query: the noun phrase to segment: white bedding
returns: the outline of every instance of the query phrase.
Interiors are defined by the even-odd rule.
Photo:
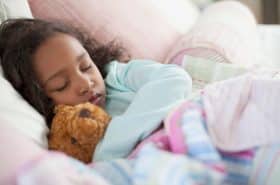
[[[259,25],[257,29],[259,35],[260,41],[260,49],[259,54],[258,52],[260,62],[266,66],[270,67],[279,68],[280,68],[280,25]]]

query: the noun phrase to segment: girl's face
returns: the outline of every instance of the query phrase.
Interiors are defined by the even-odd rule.
[[[39,80],[41,86],[49,97],[53,100],[55,104],[61,104],[74,105],[89,101],[102,107],[105,105],[105,84],[100,72],[85,49],[78,40],[71,36],[66,34],[58,33],[45,41],[36,51],[33,57],[33,64],[35,72]]]

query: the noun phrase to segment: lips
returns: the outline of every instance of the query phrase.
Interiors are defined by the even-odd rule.
[[[90,102],[96,105],[101,105],[103,98],[102,94],[98,93],[96,93],[96,94],[92,96],[89,100],[89,102]]]

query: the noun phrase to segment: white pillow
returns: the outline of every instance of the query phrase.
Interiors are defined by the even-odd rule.
[[[1,120],[5,120],[8,125],[18,130],[37,143],[41,146],[45,148],[47,147],[47,140],[46,136],[48,129],[46,125],[43,117],[30,105],[26,102],[12,86],[3,76],[3,72],[1,66],[0,67],[0,116]],[[26,0],[0,0],[0,22],[8,18],[24,17],[33,18],[29,8],[28,4]]]
[[[1,0],[0,3],[0,22],[1,22],[9,18],[13,18],[26,17],[32,18],[32,14],[27,1],[25,0]]]

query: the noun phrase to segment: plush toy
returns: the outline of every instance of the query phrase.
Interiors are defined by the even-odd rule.
[[[55,107],[55,115],[52,121],[52,123],[48,138],[49,149],[63,152],[69,155],[86,163],[91,162],[93,153],[97,144],[103,136],[107,126],[111,118],[103,109],[97,106],[90,103],[85,103],[74,106],[60,105]]]

